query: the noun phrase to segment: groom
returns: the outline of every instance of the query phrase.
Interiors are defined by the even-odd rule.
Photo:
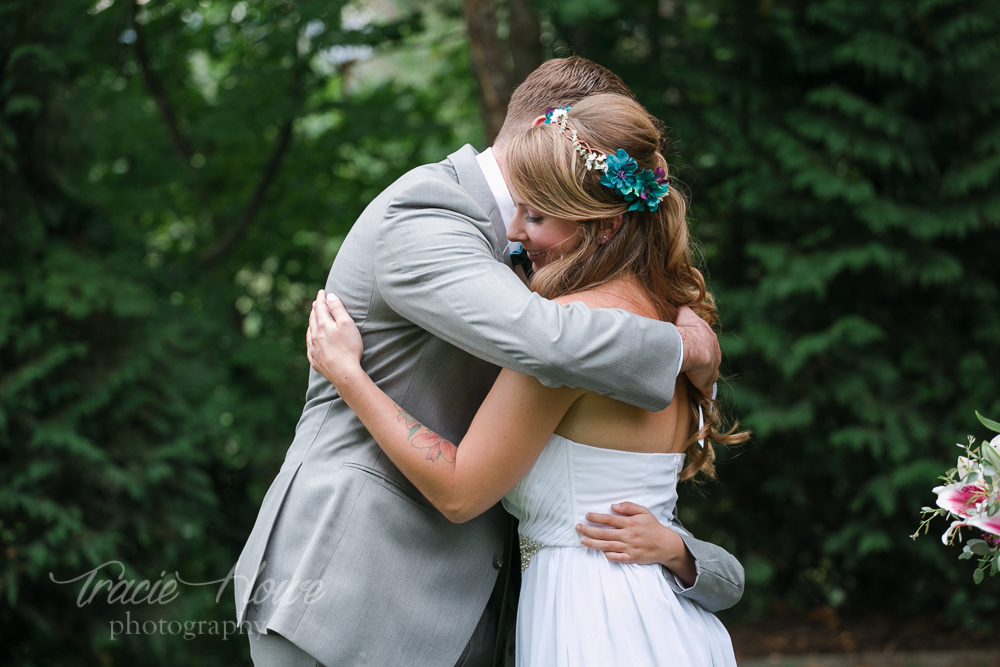
[[[717,375],[718,349],[714,334],[696,317],[677,327],[615,310],[591,310],[579,303],[561,307],[530,292],[512,270],[504,230],[515,208],[502,176],[504,142],[550,107],[567,105],[597,91],[632,95],[618,78],[598,65],[577,57],[546,62],[515,91],[506,123],[492,150],[479,155],[468,145],[440,163],[417,168],[393,183],[368,206],[349,233],[331,270],[326,289],[338,295],[360,327],[365,346],[363,368],[395,402],[446,439],[459,442],[502,366],[538,377],[544,384],[581,386],[653,411],[669,404],[679,368],[705,387]],[[514,592],[495,582],[513,582],[510,517],[498,506],[466,524],[451,524],[427,502],[385,456],[356,417],[321,374],[311,370],[306,403],[284,463],[267,494],[235,572],[238,621],[252,621],[251,648],[255,665],[356,665],[476,666],[493,664],[498,622]],[[670,579],[678,592],[712,610],[734,605],[742,591],[742,567],[721,548],[681,535],[679,554],[696,568],[697,578],[688,589]],[[678,538],[668,527],[646,525],[646,534]]]

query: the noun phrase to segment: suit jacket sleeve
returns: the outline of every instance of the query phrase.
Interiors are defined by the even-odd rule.
[[[674,592],[695,602],[708,611],[715,612],[732,607],[741,599],[745,587],[744,568],[734,556],[721,547],[695,538],[682,527],[675,524],[673,527],[681,537],[695,559],[697,573],[695,582],[691,586],[686,588],[678,582],[673,574],[664,568],[664,572],[668,583]]]
[[[580,386],[646,409],[660,410],[671,402],[682,351],[680,336],[673,325],[612,309],[592,310],[582,304],[559,305],[530,292],[510,268],[498,260],[499,251],[489,239],[491,224],[475,201],[462,188],[431,178],[417,180],[396,194],[381,221],[376,252],[377,286],[388,305],[400,315],[450,343],[484,360],[536,377],[547,386]]]

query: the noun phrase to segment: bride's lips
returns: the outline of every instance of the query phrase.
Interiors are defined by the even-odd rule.
[[[532,251],[525,249],[528,259],[533,262],[537,259],[546,255],[547,250],[537,251]]]

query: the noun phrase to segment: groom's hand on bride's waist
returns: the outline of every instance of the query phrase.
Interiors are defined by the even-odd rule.
[[[695,560],[679,535],[672,529],[662,524],[643,506],[628,501],[611,506],[614,514],[587,513],[587,520],[602,527],[577,524],[577,530],[581,535],[581,545],[601,551],[610,561],[643,564],[660,564],[670,570],[685,587],[691,587],[697,575]]]

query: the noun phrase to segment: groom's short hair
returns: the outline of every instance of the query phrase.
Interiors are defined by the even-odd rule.
[[[590,95],[600,93],[614,93],[638,101],[634,94],[620,77],[601,65],[578,56],[570,56],[547,61],[534,70],[515,90],[509,103],[504,123],[494,142],[494,146],[502,146],[513,136],[530,125],[538,117],[545,114],[546,109],[571,105]],[[656,123],[663,138],[662,126],[657,119]]]

